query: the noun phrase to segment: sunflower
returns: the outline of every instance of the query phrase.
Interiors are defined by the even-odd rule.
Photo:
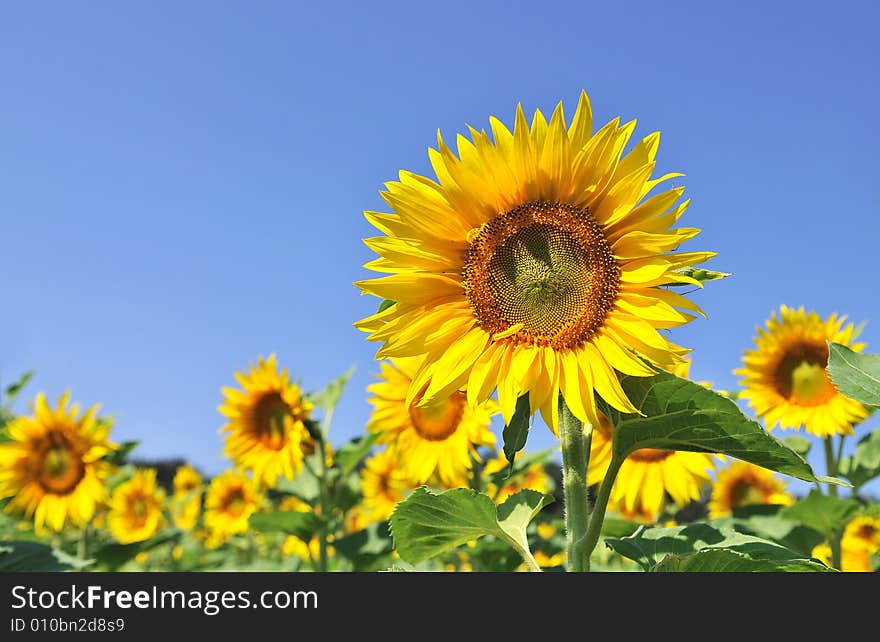
[[[105,497],[104,481],[111,468],[102,458],[117,447],[108,440],[111,424],[96,418],[98,405],[81,414],[78,404],[69,405],[69,392],[62,395],[56,409],[50,407],[41,392],[35,399],[33,416],[19,416],[4,429],[10,440],[0,444],[0,499],[11,498],[6,507],[7,512],[18,512],[33,520],[36,532],[42,533],[45,525],[57,532],[67,524],[79,527],[86,525],[95,513],[96,507]]]
[[[772,428],[778,424],[783,428],[797,428],[804,426],[808,432],[823,437],[839,434],[853,434],[852,426],[865,418],[868,413],[862,404],[839,393],[832,383],[825,369],[828,361],[827,341],[831,341],[845,345],[858,352],[864,348],[864,343],[854,343],[858,332],[851,323],[845,325],[846,317],[833,314],[824,322],[817,313],[781,306],[779,316],[774,312],[764,328],[757,328],[758,335],[755,339],[756,349],[746,351],[744,358],[745,367],[734,372],[743,377],[740,383],[745,389],[741,396],[747,399],[758,415]]]
[[[715,253],[670,253],[700,231],[695,228],[670,229],[687,209],[688,201],[677,204],[684,190],[679,187],[645,198],[657,185],[680,174],[652,178],[660,133],[650,134],[622,156],[636,124],[615,119],[593,134],[590,101],[584,92],[570,126],[559,103],[549,122],[536,110],[530,126],[520,105],[512,133],[496,118],[490,118],[492,137],[470,128],[471,140],[459,135],[457,157],[438,135],[438,147],[428,151],[437,180],[402,171],[382,195],[393,213],[365,212],[366,218],[384,235],[364,240],[380,257],[364,266],[387,276],[355,283],[364,292],[392,302],[355,325],[381,344],[377,359],[426,355],[410,386],[406,401],[426,405],[466,387],[471,405],[487,399],[496,388],[505,423],[511,420],[518,397],[528,392],[531,413],[539,410],[555,433],[559,393],[582,422],[598,423],[594,391],[620,411],[637,412],[619,385],[615,371],[646,377],[655,372],[638,357],[661,366],[674,366],[688,350],[670,343],[658,330],[681,326],[696,317],[677,308],[701,313],[695,303],[661,286],[697,282],[679,270],[711,258]]]
[[[745,462],[737,461],[717,473],[708,508],[711,518],[729,516],[736,507],[763,504],[788,505],[794,504],[795,498],[785,490],[785,482],[774,476],[773,471]]]
[[[319,558],[320,554],[320,542],[317,535],[313,536],[308,543],[294,535],[287,535],[282,543],[282,553],[285,557],[294,556],[299,558],[307,562],[313,562]],[[309,512],[315,510],[316,514],[321,512],[315,509],[309,504],[295,496],[289,495],[284,497],[278,505],[278,509],[282,511]]]
[[[848,523],[844,531],[841,541],[841,571],[848,572],[873,572],[873,556],[880,548],[880,517],[859,516]],[[831,546],[824,542],[813,549],[812,556],[831,567]]]
[[[184,530],[191,530],[197,523],[201,507],[201,495],[203,488],[203,480],[200,474],[192,467],[187,464],[178,468],[173,479],[173,489],[172,514],[175,526]]]
[[[531,464],[519,474],[505,481],[500,488],[490,483],[487,487],[487,491],[497,504],[501,504],[512,495],[521,490],[528,489],[537,491],[543,494],[551,492],[552,488],[551,480],[544,467],[543,463],[539,461]],[[504,453],[500,452],[497,457],[486,462],[483,474],[488,475],[504,470],[509,466],[509,462]]]
[[[313,450],[314,446],[304,423],[313,409],[313,404],[305,398],[299,386],[290,382],[286,368],[279,371],[274,353],[265,360],[260,356],[257,364],[251,366],[247,372],[235,375],[243,390],[223,388],[225,402],[218,410],[230,420],[220,431],[226,433],[225,454],[241,467],[252,471],[256,485],[273,486],[280,474],[290,479],[301,470],[305,449]]]
[[[116,487],[112,495],[107,519],[109,531],[117,541],[123,544],[138,542],[148,539],[157,533],[163,522],[162,509],[165,493],[156,483],[156,471],[152,469],[136,470],[132,478]]]
[[[421,360],[417,358],[404,358],[381,363],[380,381],[368,387],[372,395],[369,400],[374,407],[367,429],[380,435],[380,443],[388,444],[396,453],[404,475],[417,484],[424,483],[436,475],[445,486],[467,486],[473,458],[479,460],[476,450],[477,446],[493,446],[495,438],[489,427],[492,414],[498,411],[496,404],[490,400],[473,407],[468,404],[465,394],[455,390],[447,398],[437,398],[430,405],[418,406],[419,398],[407,403],[406,398],[413,377],[420,367]]]
[[[227,471],[212,480],[206,493],[204,521],[209,534],[208,541],[210,547],[214,547],[225,541],[231,535],[247,532],[250,516],[256,511],[262,501],[252,481],[244,474],[238,471]]]
[[[640,449],[629,455],[621,466],[611,492],[609,507],[628,517],[639,517],[648,521],[655,521],[664,506],[666,495],[670,496],[675,504],[680,507],[700,498],[701,491],[710,484],[710,471],[715,467],[715,460],[711,454],[655,449]],[[592,432],[591,449],[587,481],[589,485],[601,483],[611,462],[612,448],[612,426],[604,415],[599,415],[600,423],[595,426]]]
[[[404,491],[412,488],[416,485],[407,479],[403,474],[394,452],[386,450],[374,455],[365,461],[361,474],[361,480],[363,503],[370,519],[377,521],[383,521],[388,519],[398,502],[402,501],[405,496]]]

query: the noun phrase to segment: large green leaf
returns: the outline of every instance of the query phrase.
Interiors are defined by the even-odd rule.
[[[177,542],[182,535],[181,531],[174,529],[168,529],[145,541],[126,544],[114,543],[106,544],[95,553],[95,561],[101,566],[111,570],[118,568],[141,553],[148,551],[166,543]]]
[[[347,475],[356,468],[368,453],[379,437],[378,433],[369,433],[363,436],[358,437],[342,445],[334,455],[335,460],[343,475]]]
[[[845,395],[870,406],[880,406],[880,354],[860,354],[843,345],[831,342],[829,346],[829,357],[827,369],[832,380],[839,391]]]
[[[711,573],[726,572],[835,572],[819,562],[810,559],[796,559],[780,560],[754,559],[745,554],[729,549],[705,549],[689,555],[669,555],[654,567],[653,572],[707,572]]]
[[[89,560],[80,560],[42,543],[30,541],[0,541],[0,573],[15,572],[52,572],[80,570],[93,562]]]
[[[541,508],[552,501],[552,497],[528,490],[514,494],[498,508],[489,496],[470,489],[455,489],[439,492],[423,486],[417,489],[405,500],[397,505],[390,521],[395,547],[401,558],[411,564],[416,564],[468,542],[486,535],[492,535],[507,542],[525,557],[530,555],[525,539],[525,531],[528,524]]]
[[[605,543],[619,554],[635,561],[646,571],[659,570],[679,570],[681,569],[657,568],[663,562],[667,567],[675,565],[672,561],[665,561],[670,556],[685,558],[701,551],[722,549],[740,554],[751,560],[760,560],[790,563],[803,558],[798,553],[778,544],[753,536],[741,533],[729,527],[719,526],[703,523],[694,523],[670,528],[643,527],[631,536],[623,538],[607,538]]]
[[[859,508],[859,503],[854,500],[828,496],[819,491],[814,489],[808,496],[795,504],[782,509],[780,515],[785,518],[799,523],[820,533],[827,539],[832,539],[841,533],[845,525]]]
[[[857,489],[880,475],[880,430],[874,430],[863,437],[859,442],[853,455],[843,458],[838,465],[839,473],[848,479]]]
[[[780,441],[800,455],[801,457],[806,458],[810,451],[812,446],[812,441],[805,437],[797,435],[790,435],[792,436],[783,437]]]
[[[503,451],[510,465],[508,472],[508,476],[512,472],[515,459],[516,453],[523,449],[526,443],[530,426],[530,407],[529,396],[528,393],[517,399],[514,414],[509,424],[504,427],[502,435],[503,441]]]
[[[295,536],[307,543],[321,528],[325,521],[322,517],[311,512],[295,511],[272,511],[274,512],[259,513],[252,515],[249,522],[250,527],[261,532],[279,532]]]
[[[320,484],[316,477],[306,470],[302,470],[295,478],[291,479],[281,477],[277,480],[276,489],[282,492],[294,495],[308,503],[314,503],[320,493]]]
[[[807,481],[822,481],[843,485],[847,484],[834,478],[816,477],[809,465],[801,456],[768,433],[761,425],[745,416],[736,404],[729,399],[698,384],[666,372],[660,372],[650,377],[639,377],[620,375],[620,382],[628,397],[644,415],[623,414],[599,399],[601,409],[617,427],[613,445],[616,456],[622,458],[639,449],[646,448],[724,454]]]
[[[751,505],[734,508],[732,517],[712,520],[712,524],[719,527],[728,526],[746,534],[755,536],[775,542],[797,553],[803,557],[810,557],[815,546],[826,540],[821,533],[800,523],[782,516],[780,512],[783,506],[775,505]]]

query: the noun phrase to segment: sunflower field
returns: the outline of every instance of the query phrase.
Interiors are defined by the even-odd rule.
[[[548,115],[518,107],[510,124],[490,117],[487,131],[470,128],[450,145],[439,135],[429,155],[432,177],[402,170],[382,191],[386,210],[364,212],[376,234],[363,241],[376,256],[365,267],[377,275],[354,285],[375,300],[375,314],[352,322],[375,346],[374,381],[365,392],[347,385],[351,370],[315,392],[296,384],[296,365],[257,354],[218,394],[218,443],[230,466],[210,479],[187,462],[151,462],[138,458],[138,442],[117,442],[112,417],[78,405],[69,392],[56,399],[36,391],[29,373],[4,389],[0,407],[0,571],[463,571],[868,572],[880,569],[880,504],[872,497],[880,471],[880,431],[871,414],[880,406],[880,354],[867,354],[856,326],[845,318],[782,305],[760,324],[736,371],[740,387],[725,391],[689,378],[690,349],[675,343],[675,329],[690,323],[712,324],[696,301],[699,291],[733,275],[704,266],[715,254],[699,244],[699,216],[690,216],[679,173],[655,173],[659,133],[634,139],[635,122],[595,124],[586,92],[568,116],[561,103]],[[372,413],[358,436],[344,443],[333,437],[332,417],[342,395],[365,395]],[[532,431],[550,431],[557,446],[543,451],[528,447]],[[806,458],[812,449],[824,456],[824,470],[814,470]]]

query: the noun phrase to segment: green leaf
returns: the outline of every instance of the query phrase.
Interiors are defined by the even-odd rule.
[[[631,535],[637,531],[641,526],[639,523],[628,520],[622,518],[606,517],[601,526],[601,535],[605,537],[620,538]]]
[[[854,500],[828,496],[814,488],[806,498],[781,510],[780,515],[785,518],[797,522],[822,534],[825,539],[832,539],[842,532],[845,525],[859,508],[859,503]]]
[[[829,342],[829,356],[827,370],[833,382],[839,391],[845,395],[870,406],[880,406],[880,354],[860,354],[841,344]]]
[[[503,451],[509,463],[510,461],[509,471],[512,472],[515,459],[516,453],[523,449],[526,443],[530,426],[530,406],[528,392],[517,399],[514,413],[509,424],[504,427],[502,435],[504,444]]]
[[[525,540],[525,532],[528,522],[553,498],[534,491],[520,491],[497,508],[489,496],[470,489],[454,489],[441,492],[421,486],[396,507],[390,519],[391,529],[396,550],[403,560],[414,565],[485,535],[491,535],[506,541],[524,556],[530,556]]]
[[[387,566],[387,557],[392,551],[392,543],[391,534],[387,522],[379,522],[371,524],[362,530],[345,536],[334,541],[333,545],[339,555],[349,560],[357,571],[371,571],[378,570]]]
[[[814,547],[823,542],[825,538],[821,533],[790,519],[784,517],[779,513],[784,506],[774,505],[753,505],[734,508],[732,517],[713,520],[712,524],[716,526],[730,526],[743,533],[767,539],[782,545],[804,557],[810,557]]]
[[[322,517],[311,512],[291,511],[272,511],[274,512],[259,513],[252,515],[249,522],[250,527],[261,532],[279,532],[295,536],[305,542],[309,542],[314,535],[321,529],[325,522]]]
[[[4,405],[8,407],[12,404],[20,393],[32,379],[35,374],[35,371],[27,371],[17,381],[6,387],[5,391],[5,398],[3,401]]]
[[[687,266],[673,271],[676,273],[684,275],[694,279],[700,282],[719,280],[730,276],[733,274],[714,271],[701,268]],[[687,285],[685,284],[672,284],[675,285]]]
[[[103,459],[115,466],[121,466],[125,464],[130,453],[141,443],[138,440],[122,442],[117,449],[104,456]]]
[[[321,408],[327,413],[332,413],[339,401],[344,390],[346,384],[355,372],[356,368],[353,364],[348,370],[339,377],[325,386],[325,388],[318,392],[310,395],[310,400],[317,406]]]
[[[182,535],[181,531],[174,529],[168,529],[145,541],[127,544],[113,543],[104,545],[95,554],[95,561],[101,566],[112,570],[118,568],[141,553],[145,552],[167,543],[179,540]]]
[[[320,486],[318,481],[308,470],[304,470],[291,480],[283,477],[279,477],[276,484],[277,490],[281,492],[294,495],[306,502],[313,504],[320,494]]]
[[[334,457],[336,464],[341,470],[343,475],[346,475],[353,471],[367,455],[372,447],[376,442],[379,435],[376,433],[369,433],[363,436],[358,437],[342,445],[335,454]]]
[[[839,473],[848,479],[857,489],[880,475],[880,430],[874,430],[863,437],[858,443],[855,453],[842,459],[838,466]]]
[[[705,549],[690,555],[670,555],[665,558],[654,567],[653,572],[706,572],[710,573],[727,572],[835,572],[821,563],[810,559],[769,560],[765,559],[754,559],[742,553],[727,549]]]
[[[733,401],[705,387],[667,372],[659,372],[652,377],[639,377],[620,375],[620,382],[627,395],[644,415],[622,414],[599,398],[600,409],[615,424],[614,453],[620,460],[638,449],[647,448],[724,454],[810,482],[821,481],[843,485],[848,483],[832,478],[816,477],[808,463],[801,456],[764,430],[761,425],[745,416]]]
[[[0,573],[17,572],[54,572],[79,570],[91,564],[91,560],[80,560],[42,543],[30,541],[1,541],[0,546]]]
[[[694,523],[670,528],[650,527],[644,526],[631,536],[623,538],[610,538],[605,540],[607,545],[621,555],[635,561],[646,571],[655,570],[662,562],[668,567],[657,570],[670,570],[668,566],[674,566],[673,561],[667,561],[668,556],[686,557],[701,551],[721,549],[728,550],[741,554],[752,560],[766,560],[789,563],[802,558],[799,554],[780,545],[757,537],[741,533],[729,527],[700,523]]]
[[[812,446],[810,439],[800,436],[794,435],[780,439],[784,444],[804,458],[806,458]]]
[[[386,299],[381,301],[380,305],[378,307],[377,313],[383,312],[397,302],[393,300]]]

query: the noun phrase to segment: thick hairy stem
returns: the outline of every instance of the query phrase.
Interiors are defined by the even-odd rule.
[[[590,449],[591,427],[584,424],[572,414],[561,395],[559,401],[559,427],[562,449],[565,520],[567,544],[567,569],[571,572],[583,572],[589,570],[589,562],[579,552],[577,543],[586,534],[589,523],[590,509],[588,499],[587,477]]]

